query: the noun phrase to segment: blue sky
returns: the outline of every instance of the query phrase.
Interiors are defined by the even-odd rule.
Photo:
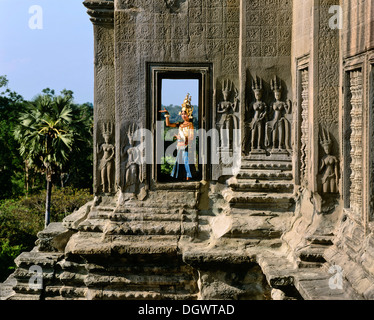
[[[162,104],[166,106],[172,104],[177,105],[181,105],[183,102],[188,92],[192,97],[191,101],[192,105],[198,105],[198,97],[199,87],[198,80],[175,80],[163,79],[162,88]]]
[[[92,25],[81,0],[0,0],[0,75],[7,75],[9,82],[9,88],[20,94],[26,99],[31,99],[43,89],[47,87],[55,89],[58,94],[64,88],[74,91],[76,103],[93,102],[93,36]],[[29,21],[34,16],[28,11],[32,5],[39,5],[42,9],[43,29],[30,29]]]
[[[93,64],[93,29],[82,0],[0,0],[0,75],[7,75],[9,82],[9,88],[29,100],[42,91],[46,87],[53,89],[58,93],[65,88],[73,91],[76,103],[93,102],[94,69]],[[166,105],[182,103],[188,91],[193,97],[193,104],[197,104],[197,89],[196,82],[173,81],[168,87],[167,91],[163,96],[163,101]],[[38,5],[42,10],[42,29],[31,29],[29,22],[35,22],[35,11],[29,13],[30,7]]]

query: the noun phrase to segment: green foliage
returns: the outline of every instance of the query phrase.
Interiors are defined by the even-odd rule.
[[[92,152],[93,104],[89,103],[80,105],[72,103],[73,99],[73,91],[65,89],[61,91],[61,96],[56,96],[54,90],[47,88],[31,102],[25,101],[21,96],[7,88],[8,82],[6,76],[0,76],[0,190],[0,199],[15,197],[45,188],[45,178],[40,174],[39,165],[43,166],[38,153],[34,152],[33,160],[38,165],[32,166],[31,160],[26,157],[26,162],[20,155],[21,144],[15,138],[14,133],[20,126],[19,119],[22,114],[25,118],[26,124],[32,125],[37,120],[35,112],[30,112],[30,104],[38,105],[41,112],[52,113],[49,109],[54,103],[57,108],[64,101],[69,101],[69,105],[72,111],[75,136],[62,136],[61,140],[65,146],[70,144],[70,148],[62,148],[61,155],[70,158],[65,163],[63,170],[56,170],[54,183],[61,186],[69,185],[80,188],[92,188],[93,157]],[[65,113],[61,113],[65,121],[69,121],[69,115],[66,108]],[[37,139],[34,140],[35,148],[37,145]],[[49,120],[53,120],[50,116]]]
[[[22,97],[6,88],[6,90],[0,93],[0,173],[0,199],[11,197],[12,195],[22,193],[23,189],[23,169],[24,165],[18,150],[19,146],[14,138],[13,133],[14,128],[18,121],[19,114],[23,109],[23,101]],[[0,87],[3,87],[7,85],[7,78],[0,76]]]
[[[28,105],[26,111],[20,115],[19,122],[14,132],[15,138],[20,144],[20,154],[31,167],[42,173],[47,173],[47,175],[51,175],[59,170],[63,170],[63,167],[67,161],[74,142],[74,137],[79,134],[75,131],[75,125],[73,122],[73,110],[70,104],[71,102],[69,98],[60,96],[56,97],[51,97],[48,95],[38,96],[35,102]]]
[[[44,217],[46,205],[45,177],[39,173],[45,173],[47,168],[51,168],[51,173],[55,187],[53,191],[51,209],[51,222],[61,221],[64,217],[91,200],[93,163],[92,146],[93,120],[93,107],[92,103],[78,104],[73,103],[73,91],[65,89],[61,91],[61,95],[56,95],[54,89],[46,88],[32,101],[25,101],[22,96],[8,89],[8,80],[6,76],[0,76],[0,255],[0,282],[6,279],[14,265],[13,260],[22,250],[29,251],[34,247],[38,232],[44,228]]]
[[[18,245],[15,246],[11,246],[9,240],[7,239],[0,239],[0,282],[6,280],[7,276],[15,269],[15,265],[14,260],[21,252],[23,248],[22,246]]]
[[[7,86],[9,81],[8,80],[6,76],[0,76],[0,88],[5,87]]]
[[[44,228],[45,194],[44,190],[27,197],[21,197],[17,199],[8,199],[0,202],[0,247],[3,243],[4,248],[0,254],[0,282],[4,280],[10,273],[8,266],[14,266],[13,261],[16,256],[22,251],[30,251],[34,246],[37,239],[37,233]],[[76,189],[69,187],[65,188],[55,188],[53,191],[51,211],[51,222],[60,222],[66,216],[72,213],[93,198],[89,190]]]
[[[173,169],[175,162],[175,158],[174,158],[170,156],[166,156],[161,158],[162,163],[161,166],[161,173],[163,174],[170,175]]]

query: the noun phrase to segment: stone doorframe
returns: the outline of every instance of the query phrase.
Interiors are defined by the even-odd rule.
[[[148,63],[147,66],[147,110],[147,117],[146,122],[147,128],[153,133],[153,164],[147,166],[147,172],[148,182],[151,189],[158,184],[157,175],[156,152],[157,148],[155,148],[157,139],[156,130],[156,122],[162,119],[158,110],[158,106],[161,106],[161,83],[163,79],[195,79],[199,80],[199,128],[208,131],[212,128],[212,121],[215,111],[212,107],[212,64],[206,63],[194,63],[190,64],[184,63]],[[202,164],[202,181],[209,181],[211,177],[210,152],[208,152],[207,164]],[[206,145],[202,145],[202,148],[208,148],[210,151],[210,144],[208,140]],[[180,97],[182,102],[185,97]],[[204,141],[199,142],[204,144]]]

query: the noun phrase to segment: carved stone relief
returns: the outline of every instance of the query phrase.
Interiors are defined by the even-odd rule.
[[[334,124],[337,129],[340,118],[336,116],[339,111],[339,77],[335,76],[340,73],[339,66],[339,33],[335,30],[329,27],[329,20],[332,16],[329,13],[330,6],[338,4],[336,0],[320,0],[319,20],[318,49],[318,84],[319,88],[318,101],[318,123],[322,124],[327,127]]]
[[[290,40],[292,31],[290,27],[292,24],[292,17],[289,8],[293,4],[287,0],[287,2],[277,1],[272,2],[262,1],[247,1],[246,6],[246,20],[249,22],[246,29],[246,56],[253,57],[266,57],[287,56],[291,55],[291,44]]]
[[[301,96],[302,101],[301,104],[301,116],[302,120],[301,125],[301,155],[300,153],[301,159],[300,158],[301,167],[300,165],[301,183],[305,186],[307,186],[308,182],[307,176],[307,172],[309,164],[309,70],[305,69],[301,71],[301,85],[302,89]]]
[[[292,151],[290,146],[291,130],[290,114],[292,106],[291,101],[285,102],[281,101],[282,91],[282,87],[276,75],[269,85],[274,94],[276,100],[272,103],[270,109],[262,99],[263,91],[263,81],[256,77],[253,81],[252,87],[256,101],[252,103],[246,112],[247,114],[246,118],[250,115],[245,124],[245,133],[242,145],[243,154],[252,153],[271,154],[280,153],[289,155]]]
[[[127,131],[127,139],[128,143],[121,151],[121,158],[123,158],[122,165],[122,171],[123,177],[122,190],[125,194],[125,200],[131,200],[136,199],[140,191],[140,185],[144,180],[144,172],[142,163],[143,161],[143,155],[140,149],[140,145],[136,145],[136,139],[137,125],[134,123],[128,126]]]
[[[361,71],[351,71],[350,74],[351,109],[351,128],[352,132],[351,137],[351,171],[350,206],[352,210],[355,214],[360,214],[362,207],[363,174],[363,86],[363,79]]]
[[[97,144],[97,156],[99,157],[102,152],[104,155],[100,158],[98,169],[99,167],[101,182],[101,191],[104,193],[114,193],[113,178],[113,166],[115,153],[115,149],[114,145],[109,142],[112,136],[114,131],[114,127],[112,123],[108,122],[109,123],[103,123],[102,128],[102,135],[104,139],[104,143],[99,146]]]
[[[369,133],[370,157],[371,161],[369,163],[369,192],[370,196],[369,201],[369,213],[370,211],[369,217],[370,221],[374,221],[374,65],[371,66],[370,83],[370,95],[369,120],[370,124],[369,129]]]
[[[221,115],[219,122],[217,123],[220,133],[221,146],[221,150],[233,150],[234,144],[235,133],[239,128],[239,122],[237,116],[234,114],[238,112],[239,102],[239,95],[238,91],[230,80],[223,80],[223,87],[221,91],[222,92],[223,100],[218,103],[217,110],[217,114]],[[232,101],[232,92],[234,92],[234,97]]]
[[[252,87],[256,101],[251,106],[249,111],[254,113],[253,119],[248,123],[246,123],[245,134],[243,141],[242,148],[246,154],[250,146],[251,153],[256,152],[264,152],[265,148],[264,138],[265,128],[265,122],[267,115],[268,109],[266,104],[262,101],[263,89],[263,83],[262,79],[255,78],[252,83]]]
[[[282,87],[276,76],[271,82],[271,88],[274,94],[276,101],[272,105],[270,109],[269,116],[273,114],[273,120],[267,121],[265,128],[265,146],[270,149],[272,153],[277,152],[287,152],[291,153],[290,139],[291,133],[291,125],[288,119],[287,120],[287,115],[291,113],[292,109],[291,101],[287,100],[287,102],[281,101],[282,93]]]
[[[339,187],[339,162],[337,158],[332,154],[332,150],[333,142],[330,133],[322,128],[322,132],[320,135],[320,144],[325,152],[325,156],[321,159],[320,172],[323,173],[322,178],[322,186],[323,194],[333,194],[338,193]]]

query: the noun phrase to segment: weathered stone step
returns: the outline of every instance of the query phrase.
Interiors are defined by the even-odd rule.
[[[102,219],[87,219],[78,225],[78,229],[79,231],[90,232],[95,232],[102,233],[106,224],[106,221]]]
[[[91,210],[88,215],[88,219],[92,219],[105,220],[109,218],[109,217],[115,209],[113,207],[111,211],[102,211],[94,209]]]
[[[186,216],[178,214],[161,214],[163,215],[152,213],[114,213],[108,218],[112,221],[119,222],[151,221],[159,221],[161,222],[166,221],[179,222],[184,220],[185,222],[188,218],[188,216]]]
[[[29,251],[31,252],[24,252],[19,255],[15,260],[15,262],[19,268],[22,268],[29,269],[30,266],[37,265],[43,268],[43,270],[52,269],[57,261],[61,258],[63,254],[54,252],[53,253],[47,252]]]
[[[56,278],[63,284],[65,285],[78,286],[84,285],[84,280],[86,276],[87,272],[82,273],[65,271],[59,274],[56,274]]]
[[[276,217],[280,215],[287,215],[291,216],[295,213],[293,211],[275,210],[274,209],[270,210],[258,209],[238,208],[232,208],[230,212],[233,217],[237,216],[235,215],[242,216],[252,216],[257,217],[255,216],[264,217]]]
[[[343,276],[342,281],[342,288],[336,288],[330,287],[330,280],[332,275],[326,270],[324,265],[323,268],[305,268],[298,271],[295,275],[295,286],[302,296],[304,300],[350,300],[363,300],[363,297],[356,292],[352,287],[350,283]]]
[[[322,246],[314,246],[306,248],[299,253],[299,256],[300,260],[305,262],[322,263],[326,262],[326,261],[323,256],[326,249],[326,247]]]
[[[312,244],[326,246],[332,246],[334,237],[333,235],[313,235],[309,237],[307,237],[307,240]]]
[[[2,300],[6,300],[10,297],[15,294],[13,287],[17,284],[17,280],[14,278],[14,274],[12,274],[2,283],[0,283],[0,301]]]
[[[102,290],[102,289],[89,288],[81,287],[83,288],[64,286],[48,286],[45,290],[44,299],[47,300],[97,300],[159,300],[163,299],[180,300],[197,300],[197,293],[189,293],[184,291],[169,293],[165,292],[147,291],[134,290],[106,289]],[[30,299],[38,299],[38,296],[30,295]]]
[[[265,170],[275,170],[288,171],[292,171],[292,163],[288,162],[268,162],[264,161],[260,162],[246,161],[242,161],[241,165],[241,169]]]
[[[266,182],[265,183],[261,182],[256,182],[255,180],[245,179],[239,180],[234,178],[228,181],[229,187],[236,191],[263,192],[276,192],[289,193],[293,192],[294,188],[294,184],[288,181]]]
[[[128,208],[126,209],[122,209],[116,210],[110,214],[108,218],[113,221],[122,221],[137,220],[142,219],[140,220],[171,221],[179,221],[188,219],[193,220],[197,217],[197,210],[193,209],[188,210],[186,209],[171,209],[149,208]]]
[[[65,254],[68,255],[84,256],[86,260],[92,257],[118,255],[124,256],[127,259],[135,259],[152,257],[153,262],[156,256],[161,254],[166,257],[169,255],[175,255],[178,251],[178,242],[181,236],[179,235],[108,235],[92,232],[78,232],[72,236],[65,249]]]
[[[15,294],[8,298],[7,300],[14,301],[23,301],[40,300],[41,295],[39,294],[33,294],[21,293],[19,294]]]
[[[231,190],[227,190],[223,192],[225,200],[230,203],[230,206],[253,209],[272,208],[276,208],[289,209],[294,203],[294,199],[293,194],[283,193],[256,193],[242,192],[238,192]]]
[[[240,170],[240,171],[236,177],[238,180],[243,179],[253,179],[261,181],[262,180],[293,180],[293,176],[292,172],[274,171],[255,170],[247,169],[243,169],[245,170]]]
[[[106,235],[183,235],[191,235],[195,233],[197,229],[197,223],[190,223],[188,222],[184,223],[178,222],[166,222],[162,223],[153,221],[134,221],[132,222],[125,222],[119,223],[113,222],[106,225],[103,231]]]
[[[316,262],[302,261],[298,261],[297,264],[298,268],[301,269],[311,269],[320,268],[322,267],[324,263]]]
[[[197,300],[197,294],[179,293],[170,294],[152,291],[144,291],[136,290],[130,291],[112,290],[108,290],[89,290],[89,298],[92,300],[99,300],[97,299],[104,300],[163,300],[167,299],[178,300]]]
[[[73,300],[86,300],[86,295],[88,290],[86,287],[70,286],[65,286],[67,285],[60,286],[56,285],[54,286],[46,286],[45,290],[44,291],[44,299],[47,300],[60,300],[64,299],[69,300],[75,299]]]
[[[267,240],[268,239],[280,239],[285,230],[290,229],[290,223],[293,213],[284,213],[281,215],[262,215],[264,216],[247,214],[243,215],[232,215],[232,223],[231,230],[224,236],[227,237],[253,239]]]
[[[190,286],[195,280],[192,274],[184,273],[178,273],[174,274],[162,275],[140,274],[127,274],[123,275],[103,274],[88,274],[85,278],[84,282],[87,287],[106,287],[110,288],[133,289],[137,288],[141,290],[146,288],[151,291],[150,289],[155,287],[166,286],[173,286],[176,288],[184,289],[186,286]]]

